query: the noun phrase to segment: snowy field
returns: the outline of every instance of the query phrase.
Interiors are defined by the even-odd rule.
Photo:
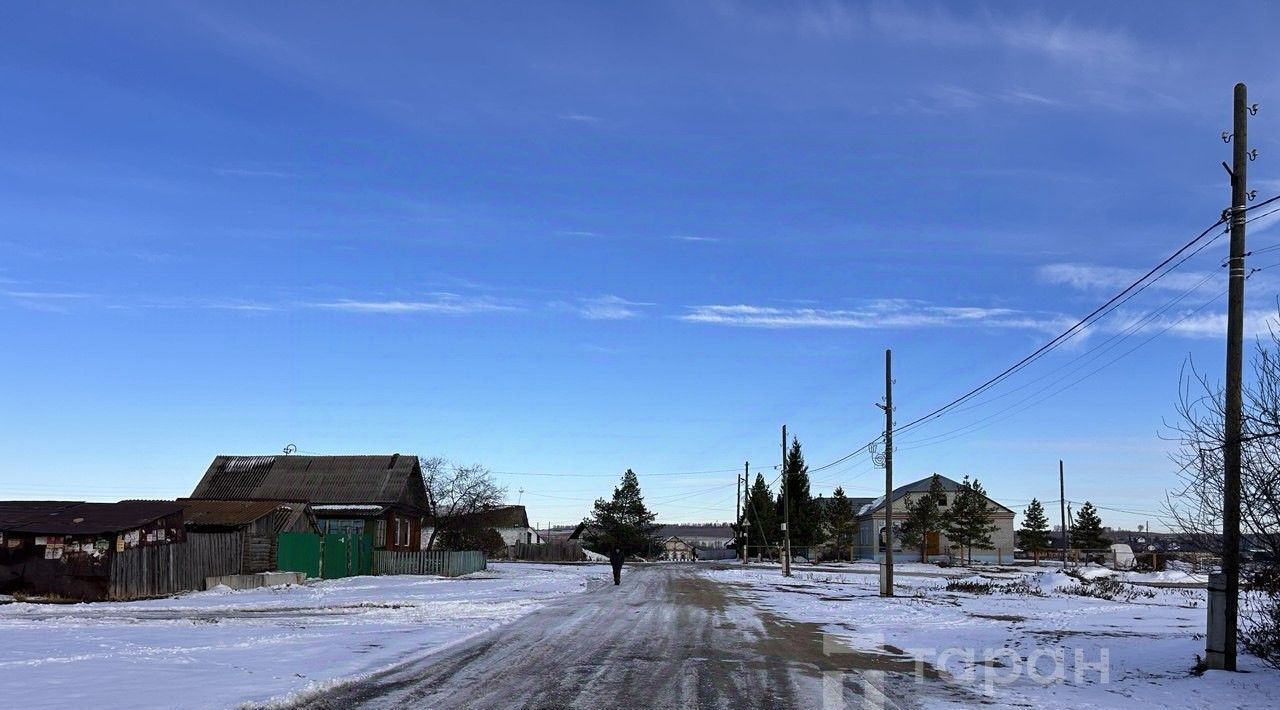
[[[211,591],[142,602],[53,605],[15,603],[0,605],[0,634],[4,651],[0,659],[0,697],[8,708],[219,708],[284,699],[434,652],[516,619],[550,601],[606,582],[608,567],[491,563],[488,571],[453,579],[412,576],[358,577],[296,586],[240,591]]]
[[[836,658],[850,651],[851,667],[864,667],[867,653],[879,657],[884,668],[911,669],[901,677],[915,684],[917,674],[931,677],[921,689],[933,707],[965,706],[944,690],[950,685],[994,704],[1052,708],[1209,707],[1274,708],[1280,695],[1280,674],[1242,653],[1239,665],[1249,673],[1192,675],[1192,669],[1204,648],[1205,592],[1201,589],[1160,589],[1117,584],[1121,593],[1111,600],[1079,596],[1065,591],[1081,584],[1059,571],[1007,571],[958,579],[900,575],[896,579],[894,599],[878,597],[878,577],[851,570],[842,572],[794,570],[792,579],[783,579],[775,569],[708,569],[705,573],[732,587],[734,593],[787,620],[817,624],[829,635],[825,649]],[[946,591],[948,582],[974,583],[973,592]],[[985,584],[1017,586],[986,593]],[[1085,577],[1113,576],[1094,570]]]

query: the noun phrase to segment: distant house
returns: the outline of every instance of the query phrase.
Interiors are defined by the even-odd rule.
[[[662,543],[661,548],[660,559],[664,561],[693,561],[697,559],[697,551],[694,545],[678,537],[672,536],[666,538]]]
[[[697,550],[697,558],[705,560],[730,559],[737,556],[736,550],[732,547],[734,540],[734,533],[728,523],[663,525],[655,533],[656,540],[664,540],[670,537],[676,537]]]
[[[288,500],[309,502],[321,532],[352,534],[371,538],[374,549],[402,551],[420,549],[422,523],[429,510],[428,496],[417,456],[391,455],[355,456],[219,456],[215,458],[190,497],[208,500]]]
[[[492,528],[501,536],[505,545],[511,546],[517,543],[534,544],[546,543],[547,539],[529,524],[526,508],[522,505],[507,505],[477,512],[463,517],[456,523],[459,529],[483,530]],[[432,531],[432,527],[424,527],[421,534],[423,550],[428,544]],[[441,544],[438,536],[435,545]]]
[[[177,503],[183,508],[185,530],[194,533],[209,533],[226,532],[239,534],[242,552],[241,564],[238,574],[251,574],[277,570],[278,534],[285,532],[319,533],[317,522],[306,501],[238,500],[234,501],[203,499],[178,499]]]
[[[60,501],[0,501],[0,591],[87,600],[124,598],[113,591],[125,585],[115,584],[123,572],[117,563],[119,557],[137,549],[172,545],[185,541],[182,507],[170,501],[129,501],[117,503],[84,503]]]
[[[886,539],[885,530],[885,501],[882,497],[862,503],[855,509],[858,532],[857,551],[861,558],[879,560],[883,557]],[[993,522],[998,528],[992,535],[993,548],[989,549],[972,549],[973,560],[987,562],[1012,561],[1016,543],[1013,525],[1014,511],[987,497],[987,506],[993,513]],[[900,527],[909,517],[905,503],[927,493],[931,486],[932,476],[896,488],[892,493],[895,534],[895,561],[919,561],[919,549],[902,548]],[[930,560],[949,557],[951,544],[943,534],[933,533],[926,545],[926,557]],[[951,505],[961,484],[944,476],[939,476],[946,495],[946,507]]]

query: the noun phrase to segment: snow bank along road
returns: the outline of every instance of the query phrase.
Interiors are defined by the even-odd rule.
[[[393,667],[517,620],[535,609],[604,582],[608,567],[498,564],[484,572],[457,579],[415,576],[357,577],[270,589],[210,591],[139,602],[79,604],[0,603],[0,708],[45,709],[85,708],[208,709],[234,707],[244,702],[284,701],[339,681]]]
[[[823,708],[823,671],[843,671],[846,696],[852,701],[860,691],[860,671],[867,669],[911,671],[914,666],[876,656],[826,655],[818,625],[787,621],[732,595],[732,587],[719,583],[691,564],[627,567],[620,587],[609,585],[557,601],[502,628],[440,653],[335,689],[324,695],[299,698],[298,707],[344,710],[351,707],[481,708]],[[909,705],[910,685],[898,687],[885,707]],[[970,698],[959,694],[952,699],[959,704]]]

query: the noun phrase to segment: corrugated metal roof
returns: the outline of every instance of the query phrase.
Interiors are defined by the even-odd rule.
[[[84,535],[120,532],[143,526],[156,520],[182,511],[182,507],[176,503],[163,501],[125,501],[116,503],[82,503],[52,511],[19,525],[9,528],[6,532],[43,534]]]
[[[250,524],[281,509],[292,511],[305,509],[308,503],[300,501],[259,500],[245,501],[230,500],[178,499],[177,503],[183,508],[185,526],[213,526],[236,527]]]
[[[38,519],[51,513],[81,504],[81,501],[0,501],[0,531],[24,524],[32,520]]]
[[[527,512],[523,505],[510,505],[477,512],[464,517],[462,524],[493,528],[529,528]]]
[[[262,499],[306,500],[314,504],[363,504],[406,505],[423,509],[427,508],[427,499],[417,456],[394,455],[337,456],[219,456],[215,458],[190,498],[227,500]]]
[[[369,518],[380,517],[389,507],[380,505],[342,504],[325,504],[321,505],[313,505],[312,510],[320,518],[339,518],[343,517],[356,518]]]

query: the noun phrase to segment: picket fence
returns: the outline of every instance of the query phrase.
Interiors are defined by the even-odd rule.
[[[375,550],[373,554],[373,573],[381,575],[401,574],[406,575],[439,575],[447,577],[455,577],[487,569],[487,561],[484,554],[478,551],[385,551]]]

